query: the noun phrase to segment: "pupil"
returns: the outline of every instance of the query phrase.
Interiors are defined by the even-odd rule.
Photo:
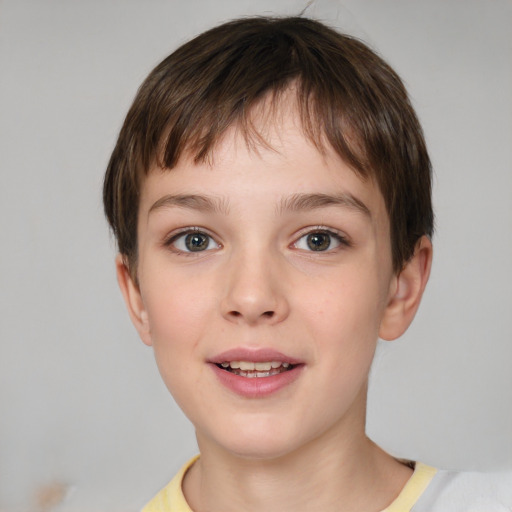
[[[330,244],[330,238],[328,234],[322,233],[316,233],[308,235],[307,239],[307,243],[309,248],[314,251],[323,251],[329,248]]]
[[[187,248],[191,251],[195,252],[204,250],[208,245],[208,238],[205,234],[193,233],[195,234],[190,234],[186,236],[185,243]]]

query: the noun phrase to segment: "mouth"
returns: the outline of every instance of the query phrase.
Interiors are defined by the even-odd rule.
[[[246,399],[251,399],[268,397],[293,384],[302,375],[305,365],[304,361],[270,348],[252,348],[238,347],[218,354],[207,361],[217,377],[219,382],[229,390]]]
[[[252,361],[223,361],[225,362],[215,364],[217,367],[225,371],[241,377],[250,378],[265,378],[273,376],[292,370],[295,366],[288,362],[280,361],[254,362]]]

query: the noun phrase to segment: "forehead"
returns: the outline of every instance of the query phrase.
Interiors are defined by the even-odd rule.
[[[290,91],[276,102],[274,98],[268,98],[252,110],[249,127],[232,126],[223,134],[205,160],[197,162],[191,151],[185,152],[173,169],[166,169],[156,166],[152,167],[142,185],[140,212],[147,212],[165,195],[203,195],[212,196],[225,205],[238,201],[248,200],[258,194],[262,202],[274,205],[275,209],[293,200],[293,196],[309,194],[318,196],[345,197],[362,210],[367,209],[371,216],[388,220],[382,196],[378,187],[373,180],[355,172],[334,150],[326,140],[316,141],[306,134],[296,104],[295,95]]]

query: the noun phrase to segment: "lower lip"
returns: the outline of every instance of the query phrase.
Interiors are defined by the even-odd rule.
[[[278,374],[266,377],[256,377],[250,378],[240,376],[223,369],[219,368],[216,364],[210,363],[210,365],[222,384],[229,389],[237,394],[247,398],[260,398],[268,396],[275,393],[294,382],[300,375],[303,365],[297,365],[291,369]]]

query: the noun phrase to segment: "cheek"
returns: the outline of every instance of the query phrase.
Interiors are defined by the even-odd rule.
[[[151,286],[151,292],[145,302],[148,318],[150,333],[156,361],[163,378],[169,388],[174,387],[184,380],[182,374],[190,362],[200,359],[199,346],[200,340],[207,336],[212,314],[212,300],[203,293],[198,293],[198,287],[191,283],[179,278],[174,279],[170,278],[164,279],[159,279],[147,284]]]
[[[382,310],[381,290],[375,279],[359,277],[355,273],[335,281],[324,288],[322,294],[317,294],[318,300],[309,302],[302,312],[302,317],[307,324],[306,328],[311,338],[316,340],[314,358],[331,368],[326,373],[342,387],[351,386],[353,382],[357,386],[365,378],[372,361],[377,341]]]
[[[325,332],[323,338],[327,339],[345,337],[347,342],[377,335],[383,308],[383,292],[376,279],[371,277],[372,272],[367,270],[366,275],[355,272],[331,279],[322,286],[311,287],[303,292],[304,300],[303,314],[309,319],[310,324],[315,325],[318,332]]]
[[[208,286],[203,286],[185,273],[175,272],[170,273],[156,272],[151,279],[146,281],[146,286],[149,293],[145,294],[144,301],[148,314],[150,328],[154,343],[174,343],[184,338],[193,339],[194,332],[201,328],[208,311],[211,307],[211,300],[207,294]]]

